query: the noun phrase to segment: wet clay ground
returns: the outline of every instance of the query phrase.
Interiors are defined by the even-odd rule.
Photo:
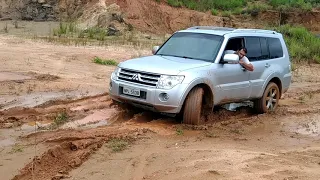
[[[314,180],[320,178],[320,66],[315,64],[309,65],[297,65],[290,90],[282,97],[280,107],[275,113],[255,115],[250,108],[241,108],[234,113],[218,107],[208,116],[206,122],[199,126],[187,126],[174,119],[157,114],[127,107],[119,107],[113,104],[107,93],[109,76],[115,66],[104,66],[92,63],[92,57],[97,56],[122,61],[128,58],[149,53],[150,49],[137,49],[123,46],[93,47],[83,47],[61,46],[8,37],[0,36],[1,61],[0,74],[0,179],[111,179],[126,179],[130,180],[153,179],[284,179]]]

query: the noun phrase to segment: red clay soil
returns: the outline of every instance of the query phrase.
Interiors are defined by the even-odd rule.
[[[148,131],[141,130],[132,130],[113,128],[103,128],[101,129],[91,129],[82,131],[66,130],[49,133],[40,133],[25,137],[31,141],[36,138],[38,142],[43,142],[50,143],[51,148],[39,157],[36,157],[21,170],[19,174],[14,177],[13,180],[28,180],[57,179],[68,177],[68,172],[75,168],[80,166],[83,162],[87,160],[90,155],[101,147],[105,143],[110,140],[116,138],[121,139],[125,139],[129,141],[133,141],[138,136]]]

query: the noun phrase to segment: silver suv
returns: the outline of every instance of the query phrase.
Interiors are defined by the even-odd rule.
[[[117,102],[128,103],[141,108],[171,115],[181,115],[185,124],[199,124],[203,113],[207,110],[213,110],[213,107],[235,102],[250,101],[254,101],[254,106],[258,113],[265,113],[276,109],[278,105],[281,95],[287,91],[291,82],[291,63],[287,48],[284,40],[282,34],[271,30],[253,29],[238,29],[221,27],[202,26],[198,26],[175,32],[162,46],[155,46],[152,50],[153,55],[129,60],[120,63],[111,76],[109,89],[109,93],[112,99]],[[247,57],[254,67],[254,71],[249,71],[239,64],[239,56],[235,54],[226,54],[227,50],[237,50],[241,47],[246,47],[247,51]]]

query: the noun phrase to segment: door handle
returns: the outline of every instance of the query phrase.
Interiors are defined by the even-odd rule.
[[[266,63],[265,66],[266,68],[270,67],[270,64]]]
[[[244,71],[246,71],[246,69],[244,67],[240,68]]]

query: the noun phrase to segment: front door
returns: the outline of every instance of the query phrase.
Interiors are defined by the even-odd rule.
[[[244,69],[241,65],[237,64],[215,64],[213,75],[214,80],[213,78],[212,80],[216,83],[215,91],[219,91],[215,93],[215,104],[225,103],[242,100],[248,98],[250,94],[250,89],[249,76],[250,72]]]

